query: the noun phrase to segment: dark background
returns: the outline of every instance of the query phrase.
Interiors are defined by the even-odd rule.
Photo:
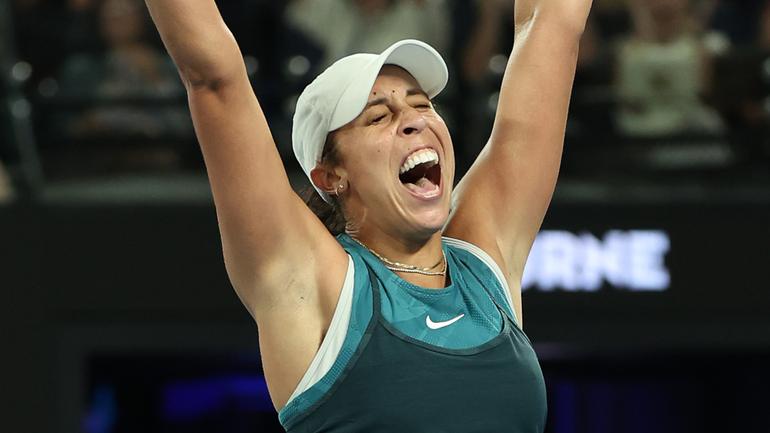
[[[128,77],[128,91],[113,93],[88,83],[110,82],[110,72],[97,73],[111,48],[97,36],[101,1],[1,0],[0,5],[0,129],[0,328],[3,342],[0,375],[0,432],[281,432],[261,375],[256,327],[227,282],[213,205],[182,94],[172,87],[142,89]],[[655,230],[665,232],[671,243],[664,262],[672,282],[664,291],[634,291],[607,283],[594,292],[530,288],[524,292],[525,328],[538,353],[549,390],[549,433],[672,432],[769,432],[770,375],[770,153],[768,145],[768,68],[762,28],[770,25],[765,1],[717,1],[708,15],[700,12],[709,2],[692,2],[689,14],[702,20],[695,37],[721,36],[729,48],[712,50],[709,65],[714,80],[698,92],[701,102],[716,112],[722,129],[689,126],[665,132],[633,133],[622,128],[618,113],[631,104],[617,90],[618,45],[634,35],[632,19],[623,1],[597,1],[591,23],[599,53],[579,66],[560,182],[542,229],[603,236],[611,230]],[[307,186],[287,146],[292,99],[323,65],[323,47],[284,21],[284,2],[229,2],[219,3],[251,66],[254,86],[271,124],[291,180],[298,190]],[[461,173],[472,161],[488,131],[500,77],[492,61],[475,77],[463,59],[480,17],[474,2],[446,1],[451,29],[447,50],[453,83],[438,103],[453,132]],[[501,15],[494,55],[505,53],[511,39],[509,16]],[[160,53],[160,44],[144,15],[146,45]],[[112,119],[100,127],[79,122],[91,113]],[[289,68],[291,61],[308,64],[307,70]],[[648,4],[671,5],[674,0],[654,0]]]
[[[221,381],[236,376],[247,383],[257,383],[260,377],[256,329],[229,286],[221,259],[213,209],[208,205],[78,205],[50,204],[7,208],[0,219],[5,274],[2,328],[7,335],[2,383],[5,390],[4,421],[19,431],[77,431],[85,420],[115,412],[115,431],[279,431],[265,390],[237,391],[237,386]],[[766,431],[766,387],[770,382],[770,298],[766,284],[770,210],[752,205],[678,205],[652,211],[647,207],[592,204],[553,206],[545,227],[602,232],[606,229],[655,228],[670,232],[672,245],[667,260],[673,282],[669,290],[659,293],[635,293],[606,287],[594,293],[525,292],[526,330],[539,354],[549,388],[551,431],[568,432],[637,431]],[[208,381],[208,396],[226,392],[229,399],[207,403],[175,422],[161,400],[176,382]],[[111,411],[99,403],[100,390],[113,394]],[[727,225],[732,230],[712,230]]]

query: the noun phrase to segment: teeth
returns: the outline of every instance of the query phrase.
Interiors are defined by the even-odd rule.
[[[420,164],[429,162],[438,163],[439,159],[436,151],[432,149],[423,149],[414,153],[409,156],[401,167],[399,174],[402,174]]]

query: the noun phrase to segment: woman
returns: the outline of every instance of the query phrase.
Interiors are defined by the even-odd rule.
[[[718,114],[703,101],[703,96],[711,93],[710,78],[713,74],[711,54],[704,43],[707,39],[702,30],[703,26],[695,21],[694,7],[689,0],[635,0],[630,3],[634,32],[617,43],[616,64],[613,69],[617,70],[616,90],[618,103],[617,122],[621,132],[625,135],[637,137],[655,137],[691,133],[718,133],[725,128]]]
[[[187,88],[193,121],[204,155],[216,205],[227,270],[238,295],[257,322],[264,370],[274,404],[288,432],[497,431],[540,432],[545,423],[545,399],[542,375],[522,325],[520,282],[525,261],[550,201],[558,171],[578,43],[590,6],[591,0],[518,0],[515,5],[516,38],[504,80],[494,130],[482,154],[454,191],[451,183],[454,169],[452,142],[446,126],[429,101],[446,82],[446,70],[437,52],[416,41],[402,41],[380,55],[346,57],[317,78],[299,98],[293,133],[294,147],[300,161],[318,191],[343,213],[347,233],[335,238],[290,187],[268,127],[247,78],[239,49],[211,1],[148,0],[150,12]]]

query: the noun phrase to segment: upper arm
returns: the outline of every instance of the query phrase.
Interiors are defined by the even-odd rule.
[[[334,308],[348,268],[347,254],[291,188],[266,120],[250,84],[240,51],[234,38],[220,17],[213,1],[147,0],[153,18],[185,84],[196,134],[203,153],[216,207],[227,271],[237,293],[259,326],[260,343],[271,356],[264,358],[266,372],[270,375],[271,391],[281,395],[294,386],[317,349]]]
[[[237,292],[253,315],[257,310],[300,299],[312,302],[319,289],[331,288],[332,292],[341,285],[347,262],[345,253],[319,221],[292,190],[265,118],[249,81],[241,53],[236,41],[222,19],[214,1],[160,0],[146,0],[151,15],[186,87],[195,131],[202,150],[215,202],[228,274]]]
[[[203,154],[214,198],[228,273],[239,295],[252,313],[263,307],[268,308],[295,296],[293,288],[312,291],[315,285],[334,287],[344,275],[345,253],[315,216],[292,190],[265,118],[244,71],[232,80],[211,86],[189,87],[188,92],[189,103],[195,129]],[[335,264],[339,261],[340,272],[321,272],[321,256]]]
[[[505,74],[491,137],[478,158],[456,189],[455,205],[447,230],[449,236],[459,237],[480,246],[496,260],[504,271],[512,289],[518,288],[528,254],[551,200],[560,165],[569,100],[576,64],[579,31],[573,35],[560,26],[560,21],[545,14],[530,19],[527,24],[517,29],[517,34]],[[521,294],[513,293],[515,303]]]

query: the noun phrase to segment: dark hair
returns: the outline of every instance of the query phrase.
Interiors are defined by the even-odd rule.
[[[306,204],[321,221],[332,235],[337,236],[345,231],[346,222],[340,202],[336,196],[330,195],[331,203],[327,203],[311,185],[303,192],[302,196]],[[332,167],[340,163],[341,159],[337,151],[336,144],[333,137],[333,133],[328,133],[322,153],[321,160],[322,164]]]

